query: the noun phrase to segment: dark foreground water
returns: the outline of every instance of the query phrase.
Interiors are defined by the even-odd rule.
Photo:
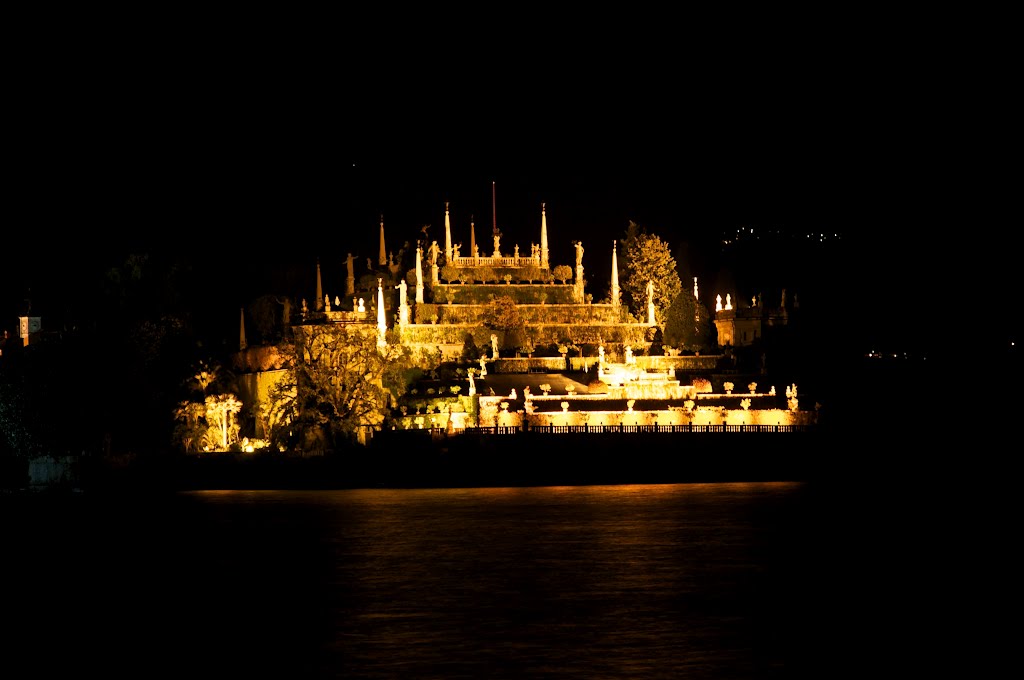
[[[4,500],[6,591],[4,617],[13,626],[4,638],[4,677],[547,678],[670,678],[915,677],[953,651],[931,622],[951,607],[953,583],[934,588],[934,574],[913,555],[928,534],[929,510],[895,502],[900,493],[806,483],[756,483],[566,487],[304,491],[199,491],[140,498],[108,497],[21,498]]]

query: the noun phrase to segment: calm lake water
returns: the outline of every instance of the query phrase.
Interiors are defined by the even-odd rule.
[[[855,485],[840,489],[809,483],[724,484],[316,491],[197,491],[142,498],[87,497],[5,500],[6,564],[14,588],[4,609],[17,629],[5,639],[7,668],[16,657],[23,672],[4,677],[63,677],[68,671],[93,677],[458,678],[670,678],[915,677],[937,641],[914,642],[922,620],[939,611],[916,560],[909,559],[921,537],[900,524],[916,519],[895,493],[866,493]]]

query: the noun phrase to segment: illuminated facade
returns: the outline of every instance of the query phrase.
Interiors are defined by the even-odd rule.
[[[575,241],[575,263],[553,266],[549,259],[546,209],[541,205],[539,240],[527,249],[501,243],[502,235],[495,227],[488,253],[478,247],[474,224],[470,222],[469,253],[453,237],[446,204],[444,244],[420,242],[415,252],[415,265],[404,278],[391,257],[371,294],[352,297],[352,309],[331,309],[330,304],[311,310],[304,300],[297,324],[362,324],[390,329],[397,341],[423,354],[433,354],[451,377],[413,387],[383,420],[387,429],[432,429],[451,433],[479,427],[554,430],[563,426],[677,428],[716,426],[763,426],[773,428],[814,425],[818,413],[813,409],[801,409],[796,386],[773,386],[765,379],[749,380],[737,390],[731,382],[719,380],[715,390],[707,378],[719,368],[723,356],[649,356],[656,325],[637,321],[619,301],[616,243],[611,243],[607,255],[612,262],[610,302],[598,304],[584,290],[584,245]],[[786,325],[790,314],[784,295],[779,307],[769,309],[759,300],[716,310],[714,319],[721,346],[750,346],[772,326]],[[495,297],[511,295],[523,326],[514,330],[497,330],[486,322]],[[386,252],[382,219],[379,252]],[[353,280],[350,257],[348,283]],[[409,287],[417,292],[410,301]]]

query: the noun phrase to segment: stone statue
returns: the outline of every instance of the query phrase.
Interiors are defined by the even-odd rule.
[[[582,261],[584,250],[581,241],[575,241],[576,263],[577,268],[582,265]]]
[[[358,301],[358,306],[357,311],[360,312],[365,312],[364,298],[359,298]]]
[[[732,295],[727,293],[726,298],[725,310],[732,310],[731,296]]]
[[[517,258],[519,257],[519,247],[517,243],[514,247],[514,257]]]
[[[340,308],[340,297],[336,295],[334,302],[334,306],[337,308]]]
[[[431,244],[428,249],[429,257],[429,263],[432,265],[436,264],[437,259],[440,249],[435,239]]]
[[[491,334],[490,338],[491,342],[492,352],[492,358],[498,358],[498,353],[497,334]]]
[[[476,393],[476,389],[474,377],[474,373],[473,369],[469,369],[468,373],[469,389],[469,396],[474,396]]]
[[[407,306],[407,283],[403,278],[399,285],[395,287],[398,288],[400,292],[400,306]]]
[[[354,257],[350,251],[346,257],[347,275],[349,279],[354,279],[354,263],[355,255]]]
[[[493,244],[494,248],[493,257],[501,257],[500,248],[500,232],[495,232],[493,236]]]
[[[288,297],[276,298],[276,301],[283,306],[282,317],[283,324],[287,326],[291,323],[291,299]]]
[[[648,304],[653,304],[654,286],[653,281],[649,279],[646,286],[646,292],[648,300]]]
[[[460,258],[459,251],[461,247],[461,243],[457,243],[452,245],[453,256],[453,260],[454,259]]]
[[[331,303],[328,295],[325,294],[324,299],[325,311],[328,311],[327,312],[331,311]]]
[[[515,388],[512,388],[510,393],[509,398],[513,400],[517,399],[517,393]]]
[[[480,374],[481,378],[487,376],[486,365],[486,355],[480,357],[479,361],[481,370]]]
[[[353,303],[353,312],[357,312],[358,310],[358,303],[357,298],[353,297],[352,301]]]
[[[716,296],[716,311],[722,311],[723,308],[721,295],[720,294]]]

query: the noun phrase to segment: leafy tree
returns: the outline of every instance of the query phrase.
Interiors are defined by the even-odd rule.
[[[461,354],[461,358],[466,361],[474,361],[480,357],[480,350],[476,345],[475,340],[472,333],[466,333],[464,340],[463,349]]]
[[[536,280],[541,279],[541,271],[540,267],[530,264],[519,269],[519,273],[520,281],[524,281],[532,284]]]
[[[205,418],[206,413],[205,404],[192,401],[182,401],[175,410],[174,418],[177,422],[173,434],[173,438],[186,453],[192,453],[199,452],[204,445],[203,439],[208,430]]]
[[[377,280],[378,276],[372,273],[361,275],[357,282],[357,292],[375,292],[377,288]],[[415,279],[413,279],[413,286],[415,283]]]
[[[253,328],[256,332],[255,336],[246,340],[251,344],[262,344],[274,342],[279,338],[286,321],[280,317],[281,305],[278,301],[278,297],[274,295],[263,295],[252,301],[248,306],[247,311]]]
[[[485,315],[485,319],[486,323],[489,327],[501,330],[510,330],[523,324],[515,299],[510,295],[499,295],[492,300]]]
[[[656,321],[664,322],[665,312],[682,291],[682,286],[675,261],[667,244],[656,235],[651,234],[631,220],[623,241],[623,266],[625,273],[621,289],[628,297],[629,306],[639,318],[646,319],[647,289],[648,281],[654,282],[654,293],[653,297]]]
[[[384,384],[384,372],[395,369],[389,364],[402,365],[407,352],[399,342],[379,344],[376,328],[333,325],[302,326],[296,329],[294,384],[295,397],[287,410],[282,408],[280,422],[288,422],[291,435],[284,444],[289,448],[305,450],[322,446],[328,449],[340,448],[358,441],[364,427],[381,425],[390,403],[389,391]],[[287,394],[291,389],[286,379],[281,386],[281,393]],[[385,340],[394,340],[390,335]]]
[[[489,266],[483,266],[478,268],[477,267],[476,275],[479,280],[484,283],[493,282],[498,282],[498,275],[495,269]]]
[[[561,264],[554,267],[552,271],[552,275],[554,279],[561,281],[562,284],[565,284],[567,280],[571,279],[573,275],[572,269],[567,265]]]
[[[692,291],[684,290],[676,298],[667,311],[664,327],[663,342],[667,346],[693,351],[699,351],[707,349],[713,345],[711,316],[706,307],[693,296]]]
[[[239,426],[234,416],[242,409],[242,403],[232,394],[209,395],[205,399],[205,416],[210,427],[209,436],[209,446],[221,451],[228,450],[228,446],[238,441]]]
[[[502,347],[506,349],[513,349],[521,346],[525,335],[525,322],[519,313],[515,299],[509,295],[500,295],[493,299],[485,315],[485,322],[489,327],[503,331]]]
[[[459,268],[452,264],[445,264],[439,271],[439,277],[446,282],[450,283],[459,279]]]

